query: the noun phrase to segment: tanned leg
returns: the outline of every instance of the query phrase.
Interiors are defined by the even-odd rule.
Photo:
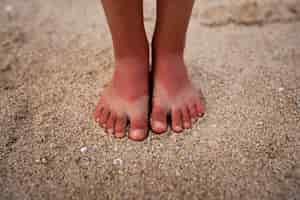
[[[143,4],[142,0],[102,0],[102,4],[106,15],[113,42],[115,61],[115,69],[111,83],[105,90],[101,96],[94,115],[95,119],[101,127],[105,128],[107,132],[118,138],[123,138],[126,134],[126,128],[129,121],[129,128],[128,137],[138,141],[146,138],[148,130],[148,101],[149,93],[148,89],[149,73],[149,52],[148,43],[144,29],[143,16]]]
[[[187,70],[184,61],[184,53],[186,34],[193,6],[194,0],[157,0],[157,22],[154,37],[152,42],[153,56],[153,76],[154,84],[152,108],[151,119],[151,126],[153,131],[157,133],[162,133],[166,131],[168,126],[167,121],[167,115],[170,115],[172,123],[171,126],[173,131],[180,132],[191,127],[194,120],[203,115],[204,111],[204,107],[198,93],[194,88],[189,80]]]

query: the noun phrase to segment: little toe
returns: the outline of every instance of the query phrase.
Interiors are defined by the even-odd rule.
[[[97,123],[99,123],[101,114],[103,109],[102,105],[99,103],[96,107],[96,108],[93,114],[94,118]]]
[[[204,112],[205,114],[205,109],[203,104],[200,99],[196,101],[196,109],[199,117],[200,115],[200,117],[203,116]]]
[[[126,134],[126,122],[127,124],[126,116],[119,116],[118,118],[117,116],[115,127],[115,137],[119,138],[123,138]]]
[[[176,109],[172,109],[171,113],[172,123],[172,128],[174,132],[182,132],[183,128],[182,127],[182,114],[180,110]]]
[[[128,136],[130,140],[131,139],[135,141],[141,141],[145,139],[147,137],[148,133],[148,125],[146,116],[142,117],[138,117],[132,118],[130,120],[130,128]]]
[[[112,134],[114,134],[114,130],[116,119],[116,114],[113,112],[111,112],[107,121],[106,125],[106,129],[107,133]]]
[[[191,120],[189,111],[187,107],[185,106],[181,109],[182,115],[183,127],[186,129],[190,129],[191,127]]]
[[[167,131],[167,113],[166,109],[162,108],[158,106],[154,106],[152,111],[151,118],[151,127],[154,132],[158,134],[159,134],[163,133]]]
[[[110,110],[106,108],[103,108],[101,114],[99,118],[99,122],[98,120],[100,126],[103,127],[107,126],[106,125],[106,123],[108,119],[110,114]]]

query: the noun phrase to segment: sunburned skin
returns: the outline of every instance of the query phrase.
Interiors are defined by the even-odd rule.
[[[101,127],[105,128],[108,133],[118,138],[126,137],[127,129],[128,124],[128,137],[133,140],[140,141],[146,138],[148,133],[148,109],[149,101],[148,76],[149,74],[148,69],[148,65],[133,61],[128,61],[117,64],[113,79],[108,87],[104,91],[101,96],[95,111],[94,114],[95,119]]]
[[[204,107],[198,93],[194,88],[188,78],[187,70],[183,60],[187,28],[189,23],[194,2],[194,0],[161,0],[157,1],[157,16],[155,28],[151,44],[152,55],[153,83],[153,97],[150,96],[149,85],[149,53],[150,49],[144,25],[143,5],[143,1],[137,0],[126,1],[122,0],[118,1],[102,0],[104,11],[106,15],[112,38],[115,59],[116,63],[114,75],[109,88],[105,90],[100,99],[95,112],[95,120],[111,134],[119,138],[123,137],[127,134],[130,139],[139,141],[147,138],[148,124],[149,119],[153,131],[159,133],[166,132],[168,127],[167,120],[167,115],[171,116],[171,126],[173,131],[179,132],[192,127],[192,122],[204,114]],[[151,116],[148,120],[148,112],[149,100],[152,101],[151,108]],[[128,123],[129,131],[125,131]]]
[[[148,128],[149,86],[148,76],[149,77],[148,65],[133,61],[127,61],[116,64],[115,71],[112,81],[102,94],[99,101],[94,114],[95,119],[101,127],[105,128],[107,133],[113,135],[117,138],[123,138],[127,134],[130,139],[137,141],[144,140],[148,134]],[[197,90],[192,85],[188,77],[186,67],[181,57],[175,56],[165,56],[162,58],[154,59],[153,67],[154,71],[153,77],[154,85],[152,100],[152,106],[150,122],[152,130],[156,133],[165,133],[168,129],[167,115],[171,115],[171,127],[174,132],[181,132],[192,127],[193,122],[203,115],[205,111],[203,103]]]
[[[171,127],[174,132],[181,132],[185,129],[188,129],[192,127],[192,123],[204,114],[205,110],[204,105],[197,90],[194,88],[189,80],[183,60],[179,58],[166,56],[163,60],[155,62],[154,67],[155,71],[154,76],[154,88],[152,100],[151,126],[153,131],[157,133],[163,133],[167,131],[168,127],[167,120],[167,116],[170,115],[171,117]],[[166,73],[169,76],[165,76]]]

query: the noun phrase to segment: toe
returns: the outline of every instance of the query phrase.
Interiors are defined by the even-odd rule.
[[[96,108],[93,114],[94,118],[97,123],[99,123],[101,114],[103,109],[103,106],[99,103],[96,107]]]
[[[182,114],[180,110],[176,109],[172,109],[171,115],[172,121],[172,128],[174,132],[181,132],[183,130],[182,127]]]
[[[99,121],[98,121],[101,127],[105,127],[106,125],[106,123],[109,117],[110,112],[109,109],[105,108],[103,108],[101,114],[99,118]]]
[[[185,106],[181,109],[182,115],[183,127],[186,129],[190,129],[191,127],[191,120],[189,111],[187,107]]]
[[[140,141],[144,140],[147,136],[148,132],[148,126],[147,119],[146,115],[142,117],[135,117],[130,119],[130,128],[128,136],[131,139],[135,141]]]
[[[118,116],[116,120],[115,129],[115,136],[118,138],[123,138],[125,136],[126,132],[126,122],[127,124],[126,116]]]
[[[106,125],[106,129],[109,134],[114,134],[114,130],[116,119],[116,114],[113,112],[111,112],[107,121]]]
[[[205,111],[204,106],[200,99],[199,98],[196,102],[196,109],[199,117],[200,116],[201,118],[201,115],[202,117]]]
[[[163,108],[159,106],[154,106],[152,111],[151,118],[151,127],[154,132],[159,134],[167,131],[167,113],[166,109]]]

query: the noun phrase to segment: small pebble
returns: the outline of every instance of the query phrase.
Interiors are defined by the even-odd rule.
[[[93,150],[97,150],[97,145],[95,144],[91,147],[93,147]]]
[[[56,145],[54,143],[50,143],[49,147],[50,145],[50,149],[51,147],[52,149],[56,147]]]
[[[46,158],[42,158],[41,161],[41,163],[46,164],[47,163],[47,159]]]
[[[83,153],[85,153],[87,151],[87,147],[83,147],[79,150]]]
[[[263,121],[259,121],[258,123],[257,121],[257,125],[261,126],[264,125]]]
[[[122,165],[123,164],[123,160],[119,158],[115,159],[113,161],[114,166],[115,165]]]
[[[118,147],[116,146],[114,146],[113,149],[114,151],[118,151]]]
[[[13,9],[14,8],[10,5],[6,5],[4,9],[7,13],[11,13]]]

